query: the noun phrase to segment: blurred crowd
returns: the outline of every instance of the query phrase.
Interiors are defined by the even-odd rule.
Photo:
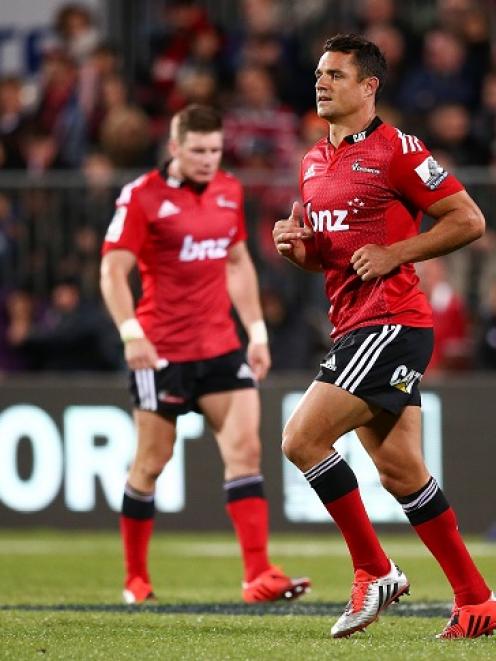
[[[123,48],[107,41],[102,20],[83,4],[67,4],[56,14],[50,34],[42,41],[34,76],[4,75],[0,80],[0,370],[118,370],[123,368],[119,341],[98,295],[99,249],[120,185],[137,173],[164,161],[170,116],[190,102],[211,103],[223,109],[225,133],[225,166],[235,171],[245,184],[249,245],[259,273],[263,305],[271,339],[275,370],[313,368],[327,347],[329,330],[320,277],[299,272],[279,258],[272,247],[271,231],[274,220],[286,216],[297,194],[298,163],[305,150],[323,135],[326,127],[314,112],[314,69],[326,38],[339,31],[358,31],[378,44],[389,62],[389,77],[380,98],[378,112],[383,119],[424,139],[442,165],[458,173],[472,173],[465,183],[486,214],[489,229],[484,238],[459,255],[418,265],[419,275],[435,311],[437,342],[431,371],[496,369],[496,217],[492,202],[491,173],[496,164],[496,51],[491,43],[491,28],[496,19],[496,7],[482,0],[357,0],[347,3],[313,0],[297,3],[286,0],[240,0],[236,23],[228,27],[208,13],[208,4],[198,0],[171,0],[151,3],[154,12],[139,27],[135,66],[128,67]]]

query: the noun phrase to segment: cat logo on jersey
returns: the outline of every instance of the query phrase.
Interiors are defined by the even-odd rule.
[[[405,365],[400,365],[395,370],[390,381],[390,385],[407,394],[411,394],[413,386],[416,381],[420,381],[422,377],[421,373],[415,370],[407,368]]]

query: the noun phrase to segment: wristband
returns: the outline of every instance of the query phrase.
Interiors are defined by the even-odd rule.
[[[122,322],[119,327],[119,333],[122,341],[125,343],[129,341],[139,339],[143,339],[145,336],[144,332],[139,322],[136,318],[129,318]]]
[[[262,319],[251,323],[248,329],[248,333],[249,341],[255,344],[268,344],[268,335],[266,326],[264,321]]]

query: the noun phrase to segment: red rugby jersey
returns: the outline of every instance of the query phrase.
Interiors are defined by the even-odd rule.
[[[417,137],[403,134],[400,130],[375,118],[366,130],[346,137],[336,149],[324,137],[303,157],[300,180],[301,194],[305,209],[305,222],[313,227],[315,245],[324,269],[326,293],[331,304],[329,315],[333,327],[332,336],[338,337],[355,328],[369,325],[394,323],[418,327],[432,327],[432,313],[426,297],[418,286],[418,279],[413,264],[407,263],[385,276],[363,283],[349,261],[355,250],[367,244],[388,245],[418,233],[423,212],[435,202],[463,189],[459,181],[439,166],[425,146]]]
[[[103,253],[116,249],[128,250],[136,255],[141,279],[143,293],[137,307],[136,314],[147,336],[155,346],[160,357],[175,361],[201,360],[232,351],[240,346],[231,314],[231,304],[226,285],[226,260],[229,247],[246,238],[242,187],[238,180],[221,170],[201,193],[157,169],[124,186],[116,203],[116,211],[108,229],[103,246]]]

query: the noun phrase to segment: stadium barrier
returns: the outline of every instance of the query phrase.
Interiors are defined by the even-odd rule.
[[[11,378],[2,384],[0,411],[0,519],[2,527],[45,526],[67,528],[115,528],[124,482],[135,441],[125,376],[52,377],[31,375]],[[426,383],[423,389],[423,446],[429,468],[442,485],[458,514],[460,526],[464,532],[484,533],[496,519],[494,507],[494,469],[496,454],[494,439],[494,397],[496,377],[474,375],[466,377]],[[180,418],[174,457],[160,478],[156,497],[158,529],[216,530],[230,527],[225,513],[222,486],[222,467],[214,440],[201,415],[191,413]],[[297,470],[282,457],[280,450],[281,427],[312,378],[310,374],[273,375],[261,388],[262,410],[263,467],[267,494],[271,502],[271,525],[273,530],[288,531],[323,530],[329,520],[319,501]],[[357,473],[368,511],[375,523],[390,529],[402,529],[406,522],[400,507],[380,486],[375,469],[353,434],[339,441],[341,451]]]

